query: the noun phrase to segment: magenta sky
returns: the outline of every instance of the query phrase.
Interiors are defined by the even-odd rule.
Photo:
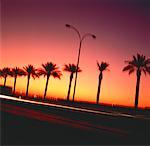
[[[52,61],[61,66],[65,63],[75,63],[77,59],[78,39],[76,33],[64,27],[66,23],[68,23],[73,25],[79,29],[82,34],[89,32],[94,33],[98,38],[94,40],[87,38],[83,44],[81,55],[81,63],[80,65],[84,72],[78,77],[82,79],[78,82],[77,96],[84,98],[88,95],[90,99],[94,101],[95,99],[97,87],[97,80],[98,72],[96,68],[96,60],[109,62],[111,72],[106,74],[106,78],[103,82],[103,87],[104,93],[102,93],[102,101],[107,102],[122,103],[126,101],[128,105],[132,105],[132,101],[128,103],[127,99],[132,96],[134,98],[135,82],[135,74],[130,77],[125,73],[122,73],[122,69],[124,65],[124,60],[130,59],[132,55],[138,52],[150,57],[150,1],[146,0],[1,0],[2,32],[2,41],[1,58],[2,66],[8,66],[12,67],[17,65],[21,67],[29,63],[39,67],[43,62]],[[143,75],[143,84],[141,93],[142,99],[146,98],[146,100],[141,101],[141,105],[149,103],[145,105],[150,105],[150,94],[146,88],[149,85],[150,77],[145,78]],[[127,94],[122,92],[128,87],[129,78],[130,80],[131,91]],[[64,98],[67,88],[63,92],[63,87],[60,94]],[[61,86],[67,86],[69,82],[63,83],[63,78],[61,81]],[[89,82],[93,84],[93,88],[87,85]],[[51,92],[56,93],[54,89],[49,89]],[[91,90],[85,94],[86,90],[91,88]],[[68,79],[66,73],[64,79]],[[123,100],[118,100],[118,97],[122,98]],[[41,82],[43,81],[45,86],[44,78]],[[10,85],[13,81],[9,81]],[[80,87],[84,90],[80,91]],[[111,100],[107,100],[108,96]],[[110,91],[108,94],[108,87]]]
[[[18,36],[21,40],[36,42],[36,40],[41,39],[46,42],[46,39],[52,42],[56,42],[61,43],[67,40],[69,42],[73,41],[77,41],[75,37],[71,34],[72,38],[68,37],[68,32],[64,28],[64,24],[67,23],[73,24],[75,26],[82,32],[80,33],[90,32],[94,33],[97,37],[96,45],[103,46],[107,47],[108,46],[112,48],[108,53],[112,53],[117,51],[117,54],[124,54],[125,57],[130,51],[130,54],[134,53],[138,51],[146,54],[149,53],[149,49],[150,21],[150,2],[143,0],[81,0],[29,0],[2,0],[2,33],[5,43],[5,38],[11,38],[10,35],[16,40]],[[94,47],[95,51],[99,51],[99,48]]]

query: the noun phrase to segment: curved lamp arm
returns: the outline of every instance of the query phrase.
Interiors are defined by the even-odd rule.
[[[90,33],[86,33],[86,35],[85,33],[81,39],[81,43],[87,36],[90,36],[94,39],[96,39],[96,36],[95,35]]]
[[[69,24],[66,24],[66,27],[71,28],[76,31],[74,32],[78,32],[77,33],[79,37],[80,42],[81,40],[81,36],[78,30],[73,26]]]

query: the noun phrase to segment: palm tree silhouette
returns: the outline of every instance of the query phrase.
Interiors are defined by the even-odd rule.
[[[67,66],[65,63],[64,70],[65,71],[72,73],[70,75],[70,79],[68,91],[67,97],[67,101],[69,101],[70,92],[71,88],[72,81],[74,73],[76,73],[76,69],[77,69],[76,65],[72,64],[68,64]],[[81,72],[81,68],[80,70],[79,66],[77,72]]]
[[[2,73],[3,75],[2,70],[2,69],[0,69],[0,78],[3,77]]]
[[[101,63],[100,65],[98,61],[97,64],[97,65],[100,72],[99,77],[98,87],[97,94],[97,99],[96,103],[98,104],[99,103],[100,91],[101,86],[101,82],[103,78],[103,71],[109,70],[107,69],[109,65],[109,64],[105,62],[101,62]]]
[[[6,85],[7,77],[12,75],[12,73],[10,69],[11,68],[5,67],[1,70],[1,75],[4,79],[4,86],[3,84],[4,88]]]
[[[57,66],[55,66],[57,65],[51,62],[46,62],[48,63],[42,64],[42,68],[38,69],[38,74],[39,76],[44,75],[44,78],[46,75],[47,78],[45,88],[44,97],[44,101],[46,97],[47,90],[49,79],[51,75],[55,78],[59,78],[60,79],[61,74],[62,76],[61,71],[59,71]]]
[[[25,71],[19,68],[20,67],[14,67],[16,68],[12,68],[12,75],[14,78],[14,88],[13,92],[15,95],[16,84],[17,78],[18,76],[22,76],[26,75]]]
[[[129,75],[135,71],[136,71],[137,78],[136,85],[135,101],[134,106],[136,108],[138,108],[139,90],[140,86],[140,80],[142,71],[145,75],[148,73],[150,74],[150,59],[145,59],[147,58],[143,55],[141,55],[137,53],[137,56],[133,56],[132,60],[130,61],[125,61],[126,64],[127,62],[127,67],[126,65],[123,69],[123,71],[128,71],[129,73]]]
[[[36,77],[39,77],[37,73],[37,69],[34,69],[36,68],[32,65],[29,65],[24,67],[23,68],[27,77],[27,83],[26,94],[26,98],[28,96],[28,92],[29,86],[30,77],[33,77],[34,80]]]

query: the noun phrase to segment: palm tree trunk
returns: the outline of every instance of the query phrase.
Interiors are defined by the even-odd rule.
[[[138,69],[137,72],[137,77],[136,88],[135,101],[135,105],[134,103],[135,108],[138,108],[138,103],[139,93],[140,81],[141,73]]]
[[[99,103],[100,91],[102,78],[103,76],[101,71],[99,75],[99,80],[97,93],[97,99],[96,103],[98,104]]]
[[[13,93],[15,94],[16,83],[17,77],[16,75],[14,78],[14,88]]]
[[[29,83],[30,79],[30,75],[28,75],[27,81],[27,85],[26,94],[26,98],[28,95]]]
[[[6,77],[5,75],[4,82],[4,88],[6,85],[7,75]]]
[[[48,84],[50,75],[47,75],[47,79],[45,89],[44,95],[44,99],[45,101],[47,90]]]
[[[73,72],[72,74],[71,72],[69,85],[67,97],[67,101],[69,101],[69,99],[71,87],[73,76]]]

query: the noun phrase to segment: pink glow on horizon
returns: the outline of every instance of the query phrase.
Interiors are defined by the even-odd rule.
[[[124,61],[130,59],[138,52],[145,55],[150,59],[150,42],[149,38],[150,32],[149,26],[150,22],[149,17],[149,10],[147,5],[145,6],[130,4],[130,5],[118,3],[118,5],[111,3],[111,5],[104,2],[100,3],[95,0],[92,4],[89,0],[84,2],[77,1],[72,3],[64,1],[65,2],[43,0],[43,6],[40,0],[35,1],[33,0],[23,2],[16,0],[13,1],[9,0],[2,3],[2,33],[3,31],[2,39],[1,60],[2,64],[1,67],[6,67],[4,66],[13,67],[18,66],[22,68],[24,65],[31,64],[38,68],[44,63],[51,61],[57,64],[60,68],[62,70],[64,64],[72,63],[76,64],[78,48],[79,43],[77,34],[73,31],[66,28],[64,24],[68,23],[72,24],[80,30],[82,34],[88,32],[93,33],[97,36],[96,41],[88,37],[83,43],[81,54],[80,65],[79,65],[83,71],[78,75],[77,88],[75,100],[96,101],[96,96],[99,73],[97,69],[96,60],[100,61],[105,61],[109,63],[110,72],[104,72],[104,77],[102,82],[100,102],[112,103],[113,104],[133,105],[134,101],[136,80],[136,74],[129,75],[122,72],[122,68],[125,66]],[[69,74],[64,72],[61,80],[50,78],[48,90],[48,96],[52,96],[66,98],[69,81]],[[139,106],[150,106],[150,93],[148,89],[150,81],[150,76],[146,76],[142,75],[141,82],[139,102]],[[45,86],[46,78],[40,77],[39,79],[33,80],[31,79],[29,90],[30,93],[43,95]],[[18,78],[16,87],[17,91],[25,92],[26,88],[26,77]],[[13,78],[8,78],[7,85],[13,86]],[[73,87],[72,83],[71,97],[72,97]],[[0,84],[3,84],[3,80],[0,80]]]

